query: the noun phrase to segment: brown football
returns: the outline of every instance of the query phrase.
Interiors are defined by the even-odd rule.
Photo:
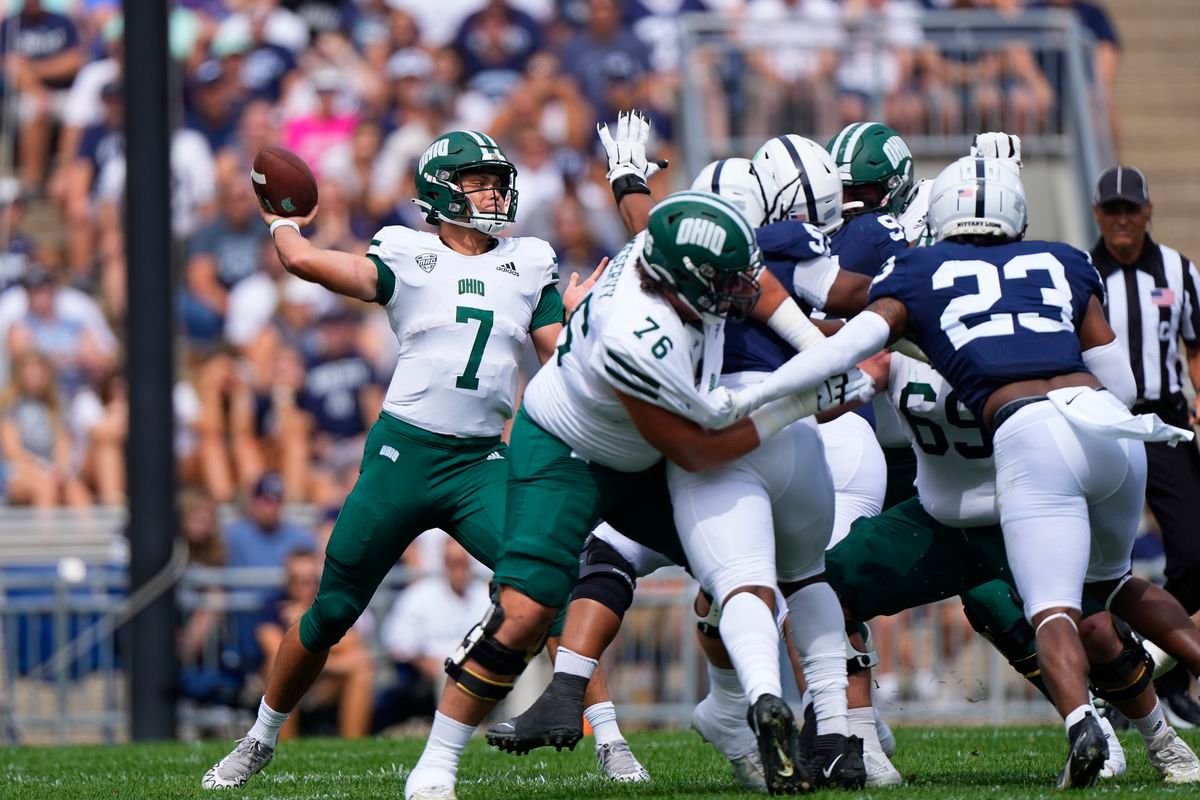
[[[277,147],[267,147],[260,151],[254,159],[251,174],[252,185],[261,205],[270,213],[286,217],[303,217],[308,215],[318,203],[317,183],[312,172],[304,160],[291,151]]]

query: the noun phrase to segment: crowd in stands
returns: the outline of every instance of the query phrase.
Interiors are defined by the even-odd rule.
[[[946,8],[984,8],[1012,20],[1033,5],[1072,9],[1097,42],[1096,85],[1110,91],[1119,44],[1103,10],[1077,0],[633,0],[174,0],[169,25],[178,96],[170,152],[173,231],[177,245],[178,378],[174,398],[183,534],[198,565],[286,567],[282,594],[266,599],[252,635],[265,655],[313,594],[325,537],[356,475],[364,438],[391,374],[396,346],[383,311],[341,301],[326,290],[283,273],[246,177],[255,154],[268,144],[288,147],[309,162],[320,183],[320,216],[308,234],[323,247],[361,253],[381,225],[423,225],[410,199],[415,161],[436,134],[452,128],[485,129],[502,144],[519,171],[520,216],[511,233],[546,238],[558,252],[564,286],[571,273],[587,274],[625,241],[595,139],[595,125],[636,106],[652,116],[657,156],[675,160],[681,128],[679,14],[708,10],[731,16],[740,46],[689,54],[702,87],[707,128],[719,140],[734,133],[761,139],[789,130],[820,138],[875,113],[906,135],[962,133],[995,127],[1026,134],[1050,123],[1059,91],[1045,58],[1015,39],[959,53],[927,41],[921,15]],[[125,193],[137,191],[138,178],[125,182],[123,25],[120,0],[24,0],[0,27],[4,57],[5,139],[11,147],[9,177],[0,179],[0,502],[37,507],[124,503],[123,452],[128,422],[121,343],[129,309],[122,219]],[[466,554],[453,547],[412,563],[435,576],[412,588],[382,624],[382,640],[400,670],[400,685],[431,690],[450,639],[478,617],[485,590],[464,568]],[[331,657],[328,683],[316,699],[342,698],[337,728],[345,734],[366,732],[363,686],[374,680],[359,643],[347,639]],[[320,530],[297,529],[280,512],[284,503],[314,505]],[[213,620],[197,615],[180,637],[185,654],[196,656]],[[417,625],[411,597],[435,598],[445,630]],[[229,503],[244,512],[223,531],[216,508]]]

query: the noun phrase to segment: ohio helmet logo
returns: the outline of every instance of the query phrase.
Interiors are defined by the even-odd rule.
[[[694,245],[709,249],[715,256],[720,256],[723,250],[727,234],[726,230],[710,220],[700,218],[688,217],[681,222],[676,234],[676,244],[685,245]]]
[[[416,256],[415,261],[420,268],[427,273],[430,273],[435,268],[437,260],[437,254],[423,254]]]
[[[893,168],[897,168],[903,159],[907,158],[911,158],[911,152],[902,138],[897,135],[889,138],[882,146],[883,151],[888,158]]]

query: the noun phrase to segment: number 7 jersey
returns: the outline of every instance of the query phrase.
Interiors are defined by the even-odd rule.
[[[985,402],[994,391],[1013,382],[1086,371],[1077,332],[1093,294],[1104,301],[1103,285],[1087,254],[1066,244],[1034,241],[985,246],[943,242],[928,248],[911,249],[890,260],[871,285],[869,301],[892,296],[907,307],[910,335],[959,394],[960,401],[980,420]]]
[[[433,433],[464,437],[497,437],[513,413],[519,362],[530,332],[540,326],[562,322],[563,306],[556,288],[558,273],[555,253],[547,242],[532,237],[500,238],[492,251],[476,256],[463,255],[445,246],[437,234],[391,225],[378,231],[366,254],[375,264],[379,274],[379,302],[384,305],[399,345],[399,357],[382,408],[390,415]]]

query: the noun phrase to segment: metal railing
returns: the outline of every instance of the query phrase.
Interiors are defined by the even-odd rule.
[[[127,739],[128,727],[122,639],[112,630],[126,593],[126,576],[123,567],[92,567],[82,578],[50,568],[0,571],[0,740],[34,743],[109,742]],[[971,634],[955,601],[948,601],[875,626],[885,654],[893,653],[891,671],[876,672],[881,687],[897,686],[904,691],[878,696],[879,708],[891,721],[994,723],[1052,719],[1052,709],[1026,685],[982,639]],[[692,601],[696,585],[679,570],[666,570],[640,583],[637,600],[605,662],[620,717],[632,727],[685,727],[706,686],[703,657],[695,641]],[[235,616],[259,611],[265,591],[280,586],[281,570],[190,568],[176,587],[182,621],[202,610],[219,618],[196,666],[216,670],[228,667],[228,650],[238,647]],[[179,700],[181,737],[236,736],[249,724],[261,685],[252,671],[240,698],[218,704]],[[388,576],[369,607],[376,621],[373,641],[381,690],[394,674],[379,638],[381,620],[414,575],[399,567]],[[798,695],[785,678],[789,700],[798,701]]]
[[[1115,158],[1105,99],[1095,84],[1093,43],[1070,12],[1052,9],[1025,11],[1013,18],[988,11],[926,11],[908,22],[919,31],[919,39],[905,44],[892,38],[895,21],[876,15],[852,23],[808,21],[798,18],[756,22],[750,15],[689,14],[680,16],[680,129],[676,137],[683,151],[683,177],[693,175],[712,158],[750,155],[769,137],[786,132],[803,134],[824,143],[845,122],[838,99],[849,95],[860,101],[864,117],[884,121],[899,115],[908,121],[899,127],[924,174],[936,173],[949,159],[966,154],[976,132],[1001,129],[1013,122],[1019,104],[1034,102],[1014,71],[1018,63],[1039,73],[1053,95],[1043,113],[1027,112],[1024,127],[1008,130],[1022,135],[1026,165],[1066,165],[1070,172],[1069,228],[1086,241],[1096,233],[1090,211],[1091,182]],[[898,50],[921,66],[904,86],[888,87]],[[970,77],[981,58],[1002,60],[1001,73],[982,83]],[[839,67],[852,61],[863,80],[850,82],[827,69],[830,58]],[[921,106],[918,114],[886,113],[895,99]],[[992,109],[985,92],[999,92],[998,107]],[[814,67],[824,55],[826,68]],[[773,70],[772,58],[782,65]]]

